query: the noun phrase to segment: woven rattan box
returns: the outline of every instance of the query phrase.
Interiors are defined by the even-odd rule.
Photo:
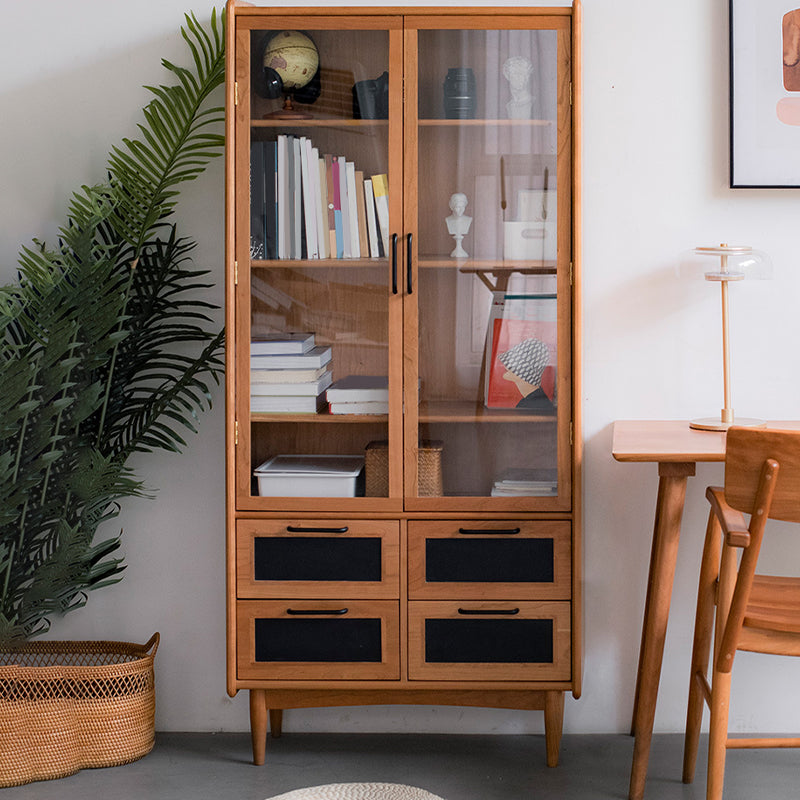
[[[437,440],[424,440],[419,443],[418,452],[418,496],[443,496],[442,461],[443,442]],[[383,440],[369,442],[365,450],[365,496],[388,496],[388,467],[389,463],[388,442]]]
[[[0,788],[67,776],[84,768],[113,766],[131,762],[147,754],[153,748],[155,712],[154,659],[160,638],[158,632],[144,645],[106,641],[72,642],[38,641],[0,647]]]

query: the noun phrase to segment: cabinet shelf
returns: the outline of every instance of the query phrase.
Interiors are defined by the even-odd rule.
[[[322,268],[327,269],[336,268],[388,266],[388,260],[384,257],[377,258],[320,259],[290,259],[250,260],[251,268],[282,268],[287,269],[310,268]]]
[[[253,119],[249,122],[252,128],[278,128],[283,129],[306,128],[327,128],[331,127],[346,128],[363,128],[388,127],[388,119],[369,119],[315,118],[306,120],[288,119]]]
[[[516,272],[526,274],[556,275],[556,262],[539,260],[519,260],[473,259],[469,258],[465,259],[453,258],[446,255],[426,255],[420,256],[418,264],[420,268],[448,268],[457,267],[461,273],[501,273]]]
[[[487,408],[481,404],[467,401],[433,401],[420,403],[419,414],[420,423],[522,423],[541,422],[555,424],[556,420],[555,410],[550,414],[533,413],[528,410]]]
[[[318,414],[308,413],[251,413],[250,418],[253,423],[308,423],[329,424],[333,423],[362,424],[386,423],[389,415],[383,414],[332,414],[323,412]]]
[[[551,126],[555,123],[551,120],[519,119],[418,119],[419,127],[488,127],[492,126],[503,127],[534,127]]]

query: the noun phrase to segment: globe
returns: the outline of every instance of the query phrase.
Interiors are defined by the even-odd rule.
[[[319,64],[319,55],[316,47],[311,39],[306,35],[298,31],[283,31],[278,33],[268,42],[264,51],[263,62],[265,69],[272,69],[277,73],[283,84],[284,92],[302,88],[308,84],[316,74]]]

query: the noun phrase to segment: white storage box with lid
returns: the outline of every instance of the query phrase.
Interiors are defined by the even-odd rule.
[[[278,455],[271,458],[255,469],[254,474],[258,481],[259,496],[307,497],[352,497],[363,494],[364,455],[335,455]]]

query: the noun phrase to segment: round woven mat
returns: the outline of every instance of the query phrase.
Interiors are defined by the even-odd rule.
[[[267,800],[444,800],[438,796],[421,789],[409,786],[389,783],[340,783],[299,789],[270,798]]]

